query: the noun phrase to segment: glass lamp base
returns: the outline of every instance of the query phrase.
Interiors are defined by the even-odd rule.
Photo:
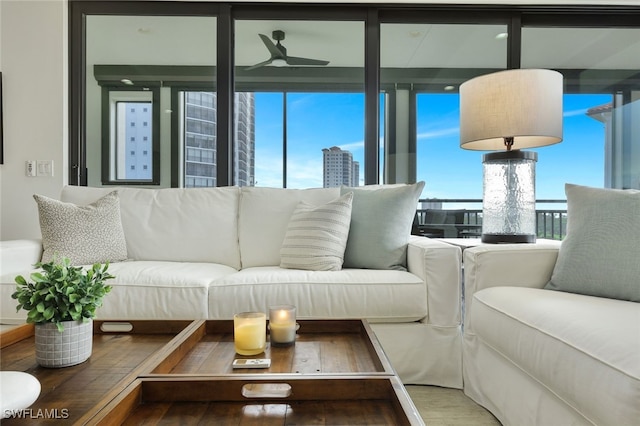
[[[538,153],[526,151],[512,150],[511,151],[491,153],[483,155],[483,220],[481,241],[485,243],[534,243],[536,238],[535,181],[535,165]]]
[[[496,244],[499,243],[536,243],[536,235],[530,234],[484,234],[484,232],[481,236],[481,241],[484,243]]]

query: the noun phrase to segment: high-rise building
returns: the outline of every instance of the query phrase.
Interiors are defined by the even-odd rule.
[[[185,93],[184,138],[185,143],[184,156],[184,187],[211,187],[216,186],[217,160],[216,141],[216,92],[207,92],[194,91]],[[235,110],[234,133],[235,142],[234,165],[234,184],[240,186],[253,186],[255,181],[255,124],[254,93],[235,93]]]
[[[246,92],[235,93],[235,119],[234,123],[235,143],[234,170],[234,183],[239,186],[255,186],[255,111],[254,94]]]
[[[125,116],[123,122],[124,128],[125,150],[119,154],[125,162],[118,161],[118,165],[124,163],[124,169],[117,168],[117,179],[138,180],[148,180],[152,178],[152,125],[151,102],[120,102],[117,107],[119,117]]]
[[[323,149],[323,187],[338,187],[342,185],[351,186],[359,186],[359,163],[353,160],[353,156],[351,152],[343,150],[336,146]]]

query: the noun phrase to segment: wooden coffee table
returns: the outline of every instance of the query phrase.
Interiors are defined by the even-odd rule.
[[[84,364],[60,369],[48,369],[36,366],[32,326],[23,326],[0,335],[0,365],[2,370],[25,371],[37,377],[42,385],[42,394],[26,414],[30,424],[49,423],[51,418],[64,419],[67,424],[139,424],[141,419],[169,422],[222,424],[243,422],[265,424],[367,424],[420,425],[424,424],[400,380],[395,373],[370,327],[365,320],[299,320],[300,328],[295,345],[287,347],[272,347],[268,344],[265,353],[252,357],[242,357],[235,354],[233,343],[233,321],[94,321],[94,345],[92,357]],[[232,369],[233,358],[266,358],[272,359],[269,369]],[[24,424],[24,419],[5,419],[2,424]],[[128,331],[109,331],[115,328],[132,328]]]

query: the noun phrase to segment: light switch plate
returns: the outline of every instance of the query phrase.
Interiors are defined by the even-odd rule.
[[[37,176],[42,177],[48,177],[53,176],[53,160],[38,160],[37,163]]]

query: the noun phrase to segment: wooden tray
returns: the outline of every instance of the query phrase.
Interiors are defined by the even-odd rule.
[[[312,425],[349,425],[356,424],[379,425],[425,425],[397,376],[315,376],[302,378],[298,375],[279,375],[275,376],[255,375],[239,375],[232,377],[227,376],[195,377],[150,377],[137,379],[116,399],[92,420],[92,424],[105,425],[137,425],[149,422],[156,424],[209,424]]]
[[[233,341],[233,321],[195,321],[188,331],[173,341],[167,351],[166,359],[150,372],[151,374],[176,375],[265,374],[360,374],[364,373],[394,375],[394,371],[383,351],[375,335],[366,321],[358,320],[307,320],[297,321],[300,325],[295,344],[287,347],[276,347],[267,342],[267,348],[263,354],[252,356],[240,356],[235,353]],[[271,358],[271,367],[264,369],[232,369],[232,361],[236,358]]]

